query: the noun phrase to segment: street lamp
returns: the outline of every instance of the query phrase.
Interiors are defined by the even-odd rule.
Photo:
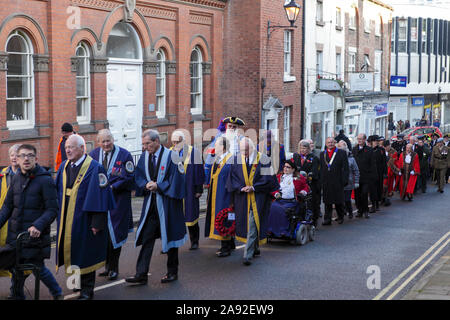
[[[294,1],[296,0],[286,0],[286,1],[283,7],[286,13],[287,18],[290,23],[290,26],[272,25],[271,25],[269,20],[268,22],[267,36],[269,40],[271,33],[275,30],[273,29],[282,28],[298,28],[294,24],[296,21],[298,17],[300,10],[300,6]]]

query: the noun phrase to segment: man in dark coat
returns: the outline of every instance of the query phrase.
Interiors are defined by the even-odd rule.
[[[90,152],[90,156],[95,160],[102,164],[107,173],[107,177],[117,206],[112,210],[108,212],[108,245],[106,258],[105,271],[98,275],[108,277],[108,281],[117,279],[119,270],[119,260],[122,246],[126,243],[129,233],[133,231],[132,220],[131,192],[134,188],[134,174],[135,168],[132,157],[129,151],[114,144],[114,138],[109,129],[103,129],[98,132],[97,140],[100,146]]]
[[[298,145],[298,153],[294,153],[293,158],[296,167],[299,172],[303,171],[311,175],[312,180],[310,186],[311,186],[313,207],[312,209],[313,213],[313,217],[312,219],[315,226],[317,226],[317,221],[320,215],[321,192],[320,173],[320,162],[318,158],[313,154],[311,148],[311,144],[306,140],[301,140]]]
[[[352,150],[352,146],[350,141],[348,137],[345,134],[344,130],[342,128],[339,132],[339,133],[335,138],[336,143],[340,142],[341,140],[345,141],[347,145],[349,150]]]
[[[331,225],[332,211],[332,205],[335,204],[338,217],[337,223],[342,224],[344,220],[345,210],[344,203],[345,205],[344,188],[348,183],[349,171],[348,160],[346,152],[335,147],[335,139],[329,136],[326,141],[326,150],[320,153],[320,175],[322,188],[323,200],[325,207],[324,221],[323,221],[322,225]]]
[[[377,135],[372,135],[374,136],[369,136],[368,141],[369,145],[372,147],[373,153],[374,161],[376,165],[376,174],[375,179],[371,185],[370,192],[370,197],[372,204],[371,210],[368,212],[375,213],[379,208],[379,203],[382,199],[383,185],[384,176],[387,169],[386,170],[387,163],[385,151],[379,144],[380,137]]]
[[[418,156],[420,165],[420,174],[418,177],[418,182],[416,185],[416,190],[421,189],[422,193],[426,193],[427,184],[427,180],[429,176],[429,163],[431,155],[431,151],[428,146],[424,142],[425,136],[420,136],[418,139],[418,143],[416,148],[416,152]]]
[[[370,185],[376,181],[377,177],[377,173],[376,164],[374,160],[372,148],[366,145],[366,140],[367,138],[365,134],[362,133],[357,136],[358,145],[353,148],[352,152],[357,164],[360,171],[360,181],[359,188],[355,189],[355,200],[358,211],[356,217],[362,217],[363,214],[365,218],[369,218],[368,197],[370,189]]]
[[[16,258],[16,241],[17,237],[20,233],[28,231],[31,238],[30,243],[31,247],[25,247],[22,251],[22,256],[25,262],[30,262],[41,267],[44,266],[44,259],[50,258],[51,249],[50,226],[57,216],[58,209],[57,194],[54,182],[50,174],[36,163],[36,150],[34,146],[30,145],[23,145],[18,148],[17,153],[20,169],[13,177],[0,213],[0,229],[8,220],[8,232],[6,242],[6,246],[0,248],[0,269],[13,269]],[[17,274],[13,273],[13,279],[16,288],[15,293],[16,297],[20,298],[23,294],[24,279],[23,274]]]

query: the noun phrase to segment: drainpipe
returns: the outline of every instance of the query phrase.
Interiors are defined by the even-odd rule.
[[[301,66],[301,90],[300,123],[301,127],[300,138],[304,140],[305,134],[304,136],[305,116],[305,111],[306,113],[305,104],[305,18],[306,0],[303,0],[302,21],[302,44],[301,55],[302,59]]]

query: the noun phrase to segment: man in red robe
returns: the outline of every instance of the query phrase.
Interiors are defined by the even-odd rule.
[[[408,144],[405,149],[400,155],[397,166],[401,170],[400,189],[400,196],[403,201],[407,196],[409,201],[412,201],[415,185],[417,180],[417,176],[420,175],[420,165],[417,153],[412,151],[412,145]]]

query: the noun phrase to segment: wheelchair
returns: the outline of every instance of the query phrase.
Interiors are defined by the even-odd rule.
[[[26,260],[23,256],[23,248],[29,248],[31,242],[29,233],[27,231],[21,233],[17,236],[16,245],[16,257],[15,266],[11,269],[16,276],[16,280],[14,282],[13,291],[13,295],[16,296],[19,291],[19,285],[23,282],[25,277],[24,272],[28,271],[32,272],[35,278],[35,284],[34,299],[39,301],[40,291],[40,275],[41,267]]]
[[[269,216],[268,242],[272,242],[272,239],[277,239],[289,241],[294,244],[301,245],[305,245],[310,241],[314,241],[316,229],[313,223],[312,198],[312,194],[310,191],[307,195],[299,194],[297,196],[297,200],[291,202],[280,200],[279,202],[275,201],[272,205],[271,210]],[[310,184],[310,177],[307,177],[308,185]],[[280,210],[284,210],[284,214],[280,214]],[[307,174],[301,174],[305,176]],[[281,203],[284,203],[284,207]]]

